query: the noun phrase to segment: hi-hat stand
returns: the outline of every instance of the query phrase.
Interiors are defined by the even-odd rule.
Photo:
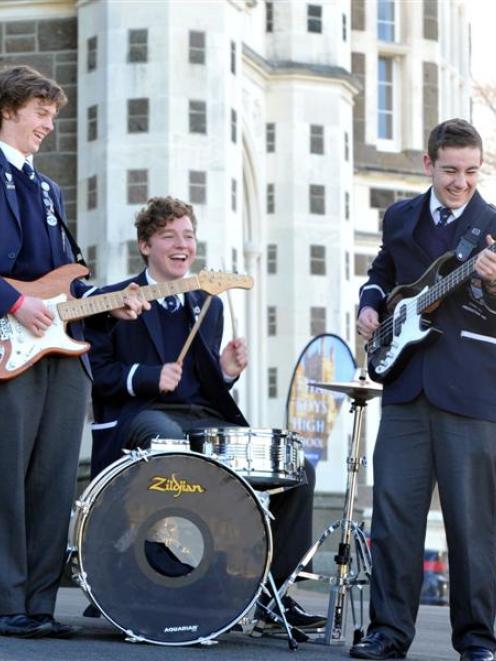
[[[323,635],[310,638],[311,642],[329,645],[344,644],[346,631],[347,597],[350,596],[350,605],[354,629],[354,643],[363,637],[363,589],[369,582],[372,565],[370,552],[362,526],[353,521],[353,510],[357,487],[357,478],[360,467],[366,464],[366,458],[359,455],[359,444],[364,410],[369,400],[380,395],[383,387],[368,380],[366,371],[362,370],[358,379],[348,382],[332,382],[326,383],[310,382],[308,386],[344,393],[351,399],[351,411],[354,415],[352,436],[347,463],[348,476],[342,518],[336,521],[322,532],[319,538],[307,552],[293,572],[279,590],[279,595],[283,597],[297,578],[324,581],[331,585],[328,609],[328,621]],[[335,555],[336,571],[331,577],[305,571],[305,569],[327,538],[338,529],[341,534],[337,555]],[[354,599],[354,588],[360,592],[360,617],[358,621]],[[356,567],[352,568],[352,538],[354,542]]]

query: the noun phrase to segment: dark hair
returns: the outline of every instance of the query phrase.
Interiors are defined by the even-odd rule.
[[[428,143],[428,155],[433,164],[439,156],[439,150],[448,147],[455,147],[459,148],[468,147],[474,147],[480,149],[482,159],[483,150],[482,138],[474,126],[464,119],[454,118],[443,122],[433,128],[429,136]]]
[[[193,229],[196,235],[197,221],[192,205],[170,196],[165,197],[154,197],[148,200],[147,205],[140,210],[136,216],[135,225],[137,229],[137,240],[148,242],[152,235],[159,229],[178,218],[188,216],[191,221]]]
[[[67,103],[67,98],[61,87],[54,81],[44,76],[32,67],[24,65],[6,67],[0,70],[0,127],[3,119],[3,111],[8,110],[15,113],[33,98],[38,98],[47,103],[55,103],[58,111]]]

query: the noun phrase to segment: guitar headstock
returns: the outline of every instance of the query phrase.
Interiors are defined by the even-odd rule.
[[[253,287],[254,282],[252,276],[225,272],[218,271],[202,270],[197,275],[200,285],[200,289],[212,295],[215,295],[232,288],[249,289]]]

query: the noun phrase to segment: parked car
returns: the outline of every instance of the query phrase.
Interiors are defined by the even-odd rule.
[[[420,600],[421,604],[440,605],[447,605],[449,602],[449,585],[447,555],[445,552],[433,549],[425,549],[424,554],[424,576]]]

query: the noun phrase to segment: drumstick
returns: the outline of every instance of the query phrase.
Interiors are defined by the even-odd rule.
[[[208,309],[212,299],[212,295],[208,295],[205,300],[201,310],[185,342],[177,359],[176,363],[182,363],[186,354],[189,349],[198,330]]]
[[[230,315],[232,331],[232,339],[234,340],[238,337],[237,326],[237,321],[235,316],[231,293],[229,289],[227,289],[226,292],[228,304]],[[222,268],[225,272],[225,264],[223,259],[222,262]]]

